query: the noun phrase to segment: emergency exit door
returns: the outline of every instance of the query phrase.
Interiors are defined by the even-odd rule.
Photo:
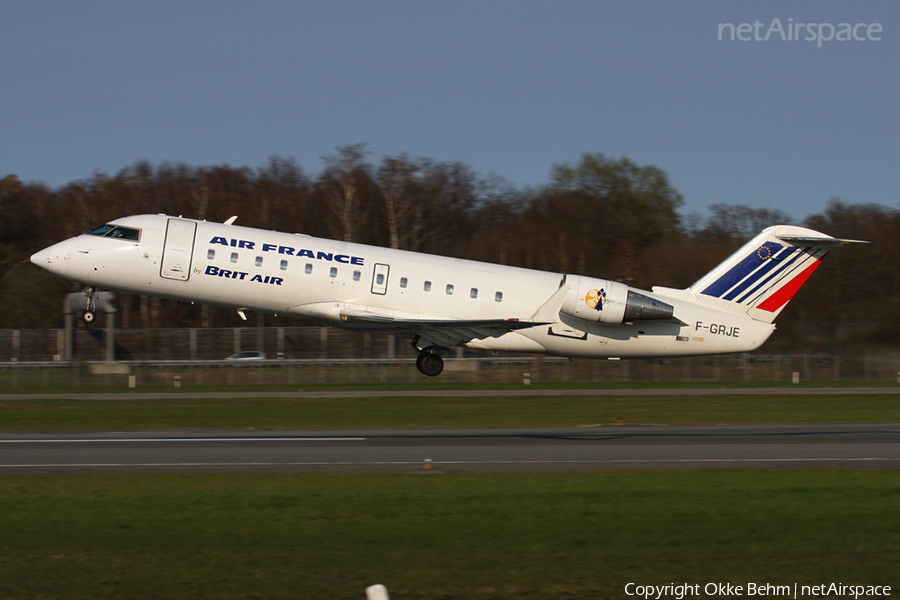
[[[387,290],[389,270],[389,266],[385,264],[375,264],[374,269],[374,273],[371,292],[375,294],[385,295]]]
[[[189,279],[192,260],[192,255],[197,223],[191,221],[176,219],[168,219],[160,276],[164,278],[185,281]]]

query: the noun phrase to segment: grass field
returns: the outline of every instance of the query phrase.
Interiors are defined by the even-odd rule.
[[[583,598],[625,598],[624,583],[658,584],[715,582],[791,584],[841,582],[900,587],[900,510],[900,475],[896,471],[804,470],[719,470],[707,471],[388,475],[141,475],[10,477],[0,479],[0,598],[36,598],[363,598],[366,585],[384,583],[394,599]]]
[[[104,400],[102,394],[91,400],[30,399],[26,400],[0,400],[0,430],[66,430],[188,428],[326,429],[375,428],[544,427],[628,423],[681,425],[686,424],[795,423],[826,422],[900,422],[900,395],[794,396],[763,394],[758,396],[612,397],[560,397],[548,392],[548,396],[530,397],[267,399],[229,399],[225,400],[168,398],[157,400]]]
[[[120,382],[107,385],[100,383],[79,385],[63,384],[49,386],[20,384],[13,387],[0,382],[0,393],[30,394],[37,397],[50,394],[95,394],[101,396],[107,393],[169,393],[174,396],[185,393],[246,392],[250,395],[259,391],[285,392],[306,391],[383,391],[387,389],[402,391],[429,390],[513,390],[600,389],[604,390],[625,389],[692,389],[763,388],[767,389],[840,388],[871,387],[890,388],[900,387],[894,379],[868,380],[808,380],[798,384],[786,382],[735,380],[711,381],[652,380],[618,381],[557,381],[541,382],[534,380],[526,387],[520,380],[509,382],[469,382],[447,379],[442,377],[432,378],[418,377],[410,382],[372,383],[354,383],[349,378],[339,383],[268,384],[229,384],[220,376],[220,384],[191,385],[186,382],[179,389],[172,386],[171,377],[166,385],[141,385],[135,388],[130,388]]]
[[[722,583],[822,584],[833,583],[900,586],[900,472],[872,470],[712,470],[545,473],[359,475],[88,475],[0,477],[0,595],[1,599],[68,598],[256,598],[363,599],[366,585],[385,583],[393,599],[627,598],[623,584]],[[561,397],[397,398],[283,400],[257,399],[249,389],[245,400],[195,400],[171,397],[160,400],[54,399],[0,400],[0,430],[178,429],[185,428],[347,429],[352,428],[566,426],[623,423],[688,424],[900,421],[900,395],[870,396]]]

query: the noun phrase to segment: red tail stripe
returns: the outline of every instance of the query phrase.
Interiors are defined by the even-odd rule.
[[[774,312],[778,310],[791,300],[796,293],[817,268],[821,264],[821,260],[816,260],[815,262],[778,290],[756,308],[769,312]]]

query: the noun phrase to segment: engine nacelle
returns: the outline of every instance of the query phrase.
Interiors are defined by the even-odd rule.
[[[626,285],[615,281],[598,279],[581,276],[566,275],[566,281],[571,290],[560,312],[585,321],[613,324],[644,320],[663,320],[673,318],[674,307],[643,293],[633,290]]]

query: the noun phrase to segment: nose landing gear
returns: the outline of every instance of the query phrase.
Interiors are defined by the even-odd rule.
[[[88,298],[87,309],[82,316],[84,322],[88,324],[93,323],[96,317],[95,312],[94,296],[97,290],[93,287],[89,286],[84,288],[82,294]]]

